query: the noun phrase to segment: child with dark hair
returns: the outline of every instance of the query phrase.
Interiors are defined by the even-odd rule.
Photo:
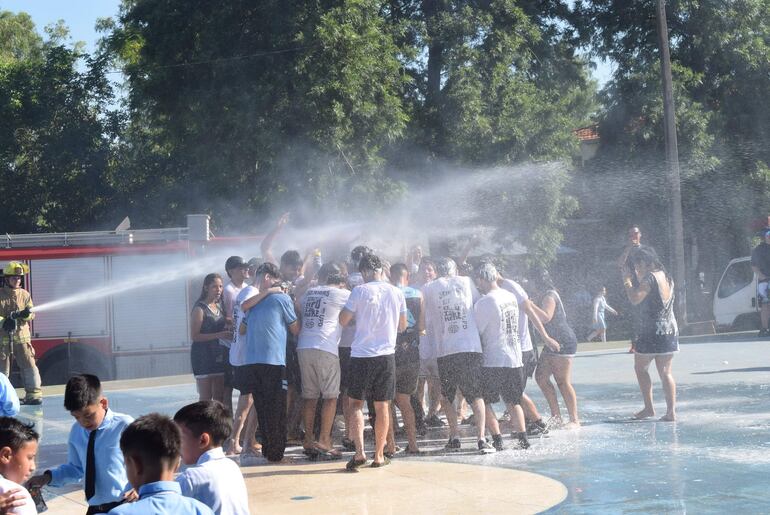
[[[120,438],[120,446],[125,459],[125,466],[129,480],[138,493],[139,498],[136,502],[115,507],[109,513],[115,515],[148,515],[174,514],[209,515],[213,513],[211,509],[199,501],[182,495],[179,484],[173,479],[179,465],[181,444],[180,431],[176,424],[168,417],[154,412],[137,419],[126,428]]]
[[[180,429],[181,437],[181,455],[185,465],[191,465],[176,477],[183,495],[197,499],[211,508],[216,515],[249,515],[248,496],[244,480],[238,465],[226,457],[222,448],[223,443],[229,438],[232,430],[232,421],[229,413],[221,403],[214,401],[202,401],[184,406],[174,416],[174,421]]]
[[[107,399],[103,394],[99,378],[90,374],[82,374],[71,377],[65,386],[64,406],[76,420],[70,432],[68,442],[68,459],[66,463],[32,478],[28,481],[28,488],[41,487],[49,484],[56,487],[83,481],[86,498],[89,505],[87,514],[105,513],[127,500],[136,499],[136,494],[129,485],[122,455],[117,445],[122,431],[134,420],[130,416],[116,413],[109,409]]]
[[[2,513],[22,515],[36,515],[37,511],[29,493],[22,485],[30,476],[35,468],[35,462],[38,446],[39,435],[32,426],[10,417],[0,417],[0,494],[15,492],[15,499],[8,505],[3,506]]]

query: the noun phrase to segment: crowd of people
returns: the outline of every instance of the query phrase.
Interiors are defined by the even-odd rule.
[[[419,441],[428,426],[447,425],[445,452],[461,451],[460,424],[473,421],[474,452],[486,453],[530,447],[529,438],[560,428],[580,428],[577,396],[570,377],[578,343],[559,294],[546,272],[537,273],[525,285],[503,276],[495,263],[486,260],[472,266],[463,258],[427,257],[417,248],[403,262],[390,264],[365,245],[353,248],[348,262],[320,262],[319,252],[286,251],[278,261],[272,256],[272,241],[286,222],[284,217],[262,243],[262,260],[231,256],[224,265],[229,281],[214,273],[206,276],[191,315],[191,362],[200,400],[179,410],[172,419],[155,413],[135,419],[112,411],[96,376],[76,375],[66,384],[64,404],[75,420],[69,438],[67,463],[32,477],[38,437],[33,428],[14,419],[20,405],[9,383],[0,381],[2,413],[0,431],[0,509],[33,514],[40,488],[83,481],[89,513],[248,513],[248,498],[240,469],[227,455],[241,454],[240,463],[280,462],[293,439],[311,459],[341,459],[344,450],[353,452],[344,468],[355,472],[366,464],[374,468],[386,466],[395,454],[420,455]],[[674,284],[653,249],[631,241],[619,262],[624,289],[634,309],[634,360],[645,407],[633,417],[646,418],[654,415],[649,365],[655,360],[664,388],[667,411],[661,420],[674,421],[676,392],[671,368],[673,355],[678,349],[678,331],[673,311]],[[548,404],[550,416],[546,421],[525,391],[533,376]],[[373,432],[374,452],[365,453],[365,407]],[[397,448],[395,432],[405,433],[406,449]],[[556,391],[560,393],[569,417],[563,421]],[[338,448],[333,438],[335,426],[343,433]],[[502,422],[510,424],[509,444],[503,435]],[[241,394],[233,411],[233,388]],[[176,475],[180,459],[189,467]],[[506,414],[493,410],[501,400]],[[404,426],[399,428],[396,407]],[[542,344],[539,353],[534,334]]]

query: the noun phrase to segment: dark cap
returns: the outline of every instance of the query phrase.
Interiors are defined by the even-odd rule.
[[[242,257],[238,256],[230,256],[226,261],[225,266],[225,270],[231,270],[237,268],[246,267],[248,266],[244,261]]]

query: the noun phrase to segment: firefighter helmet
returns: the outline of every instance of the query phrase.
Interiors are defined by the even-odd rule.
[[[29,273],[29,267],[27,264],[17,261],[11,261],[4,267],[2,272],[4,276],[20,276],[25,275]]]

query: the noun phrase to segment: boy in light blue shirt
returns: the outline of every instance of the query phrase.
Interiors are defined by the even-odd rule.
[[[123,504],[111,510],[108,514],[117,515],[163,515],[167,514],[184,515],[213,515],[212,510],[201,502],[182,495],[179,484],[173,479],[180,462],[181,438],[179,429],[170,418],[156,413],[139,417],[125,429],[120,439],[120,446],[124,456],[127,475],[132,486],[137,490],[139,498],[136,502]]]
[[[194,498],[209,506],[216,515],[249,515],[248,498],[246,486],[239,466],[225,456],[221,445],[232,433],[232,420],[229,413],[222,403],[215,401],[201,401],[183,407],[174,416],[174,421],[179,427],[181,434],[181,453],[183,461],[188,466],[176,479],[180,486],[183,495]]]
[[[5,374],[0,371],[0,416],[5,416],[12,417],[18,415],[20,408],[20,403],[19,398],[15,390]]]
[[[71,428],[68,441],[68,459],[66,463],[32,478],[28,481],[28,487],[39,488],[49,484],[56,487],[83,481],[87,501],[89,505],[87,515],[106,513],[115,506],[123,502],[135,499],[136,495],[129,485],[123,461],[123,456],[118,447],[121,432],[134,420],[130,416],[116,413],[109,409],[107,398],[103,395],[99,378],[90,374],[82,374],[71,377],[65,388],[64,406],[77,421]]]

